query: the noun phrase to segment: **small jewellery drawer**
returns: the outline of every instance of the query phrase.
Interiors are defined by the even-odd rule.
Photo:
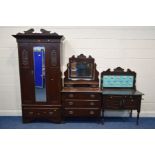
[[[93,107],[100,108],[101,106],[101,101],[95,100],[86,101],[84,100],[65,100],[63,104],[65,107],[86,107],[90,108]]]
[[[67,117],[100,117],[101,113],[101,110],[96,108],[95,110],[95,108],[93,109],[94,108],[90,109],[92,108],[86,109],[80,108],[74,109],[76,108],[68,108],[64,109],[64,115]]]
[[[60,109],[36,109],[38,108],[34,109],[24,108],[23,111],[23,116],[25,117],[40,118],[54,117],[58,117],[62,114],[61,113]]]
[[[95,100],[96,99],[100,100],[101,98],[101,94],[97,93],[73,93],[67,92],[69,93],[63,93],[62,95],[63,97],[63,101],[65,99],[89,99],[87,100],[94,99]]]

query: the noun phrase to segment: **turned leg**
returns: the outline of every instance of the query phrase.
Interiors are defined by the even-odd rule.
[[[137,111],[137,119],[136,124],[139,125],[139,113],[141,112]]]
[[[104,126],[104,109],[102,112],[102,123]]]
[[[132,118],[132,108],[130,111],[130,118]]]

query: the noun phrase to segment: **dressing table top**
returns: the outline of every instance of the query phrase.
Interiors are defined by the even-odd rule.
[[[83,87],[64,87],[61,92],[91,92],[98,93],[102,93],[102,90],[99,88]]]

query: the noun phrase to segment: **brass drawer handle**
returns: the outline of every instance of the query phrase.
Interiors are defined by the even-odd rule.
[[[35,113],[33,112],[29,112],[29,115],[33,115]]]
[[[49,115],[52,115],[54,113],[51,111],[50,110]]]
[[[89,115],[94,115],[95,113],[95,112],[91,110],[89,113],[91,114]]]
[[[37,112],[37,115],[40,116],[40,112]]]
[[[71,102],[68,102],[69,105],[73,105],[75,103]]]
[[[73,98],[74,96],[74,94],[69,94],[69,98]]]
[[[90,105],[93,106],[96,104],[94,102],[90,102]]]
[[[91,98],[95,98],[95,95],[93,94],[90,95]]]
[[[69,111],[69,114],[73,114],[74,112],[73,111]]]

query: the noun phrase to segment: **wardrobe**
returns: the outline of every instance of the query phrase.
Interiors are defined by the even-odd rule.
[[[47,120],[53,122],[59,122],[62,120],[61,103],[61,95],[60,93],[62,85],[62,77],[61,79],[62,74],[60,69],[61,63],[60,58],[62,46],[62,42],[65,38],[63,36],[56,33],[52,33],[41,28],[40,33],[34,33],[34,29],[22,32],[12,36],[16,38],[18,45],[19,66],[20,74],[21,96],[23,122],[29,122],[37,120]]]

